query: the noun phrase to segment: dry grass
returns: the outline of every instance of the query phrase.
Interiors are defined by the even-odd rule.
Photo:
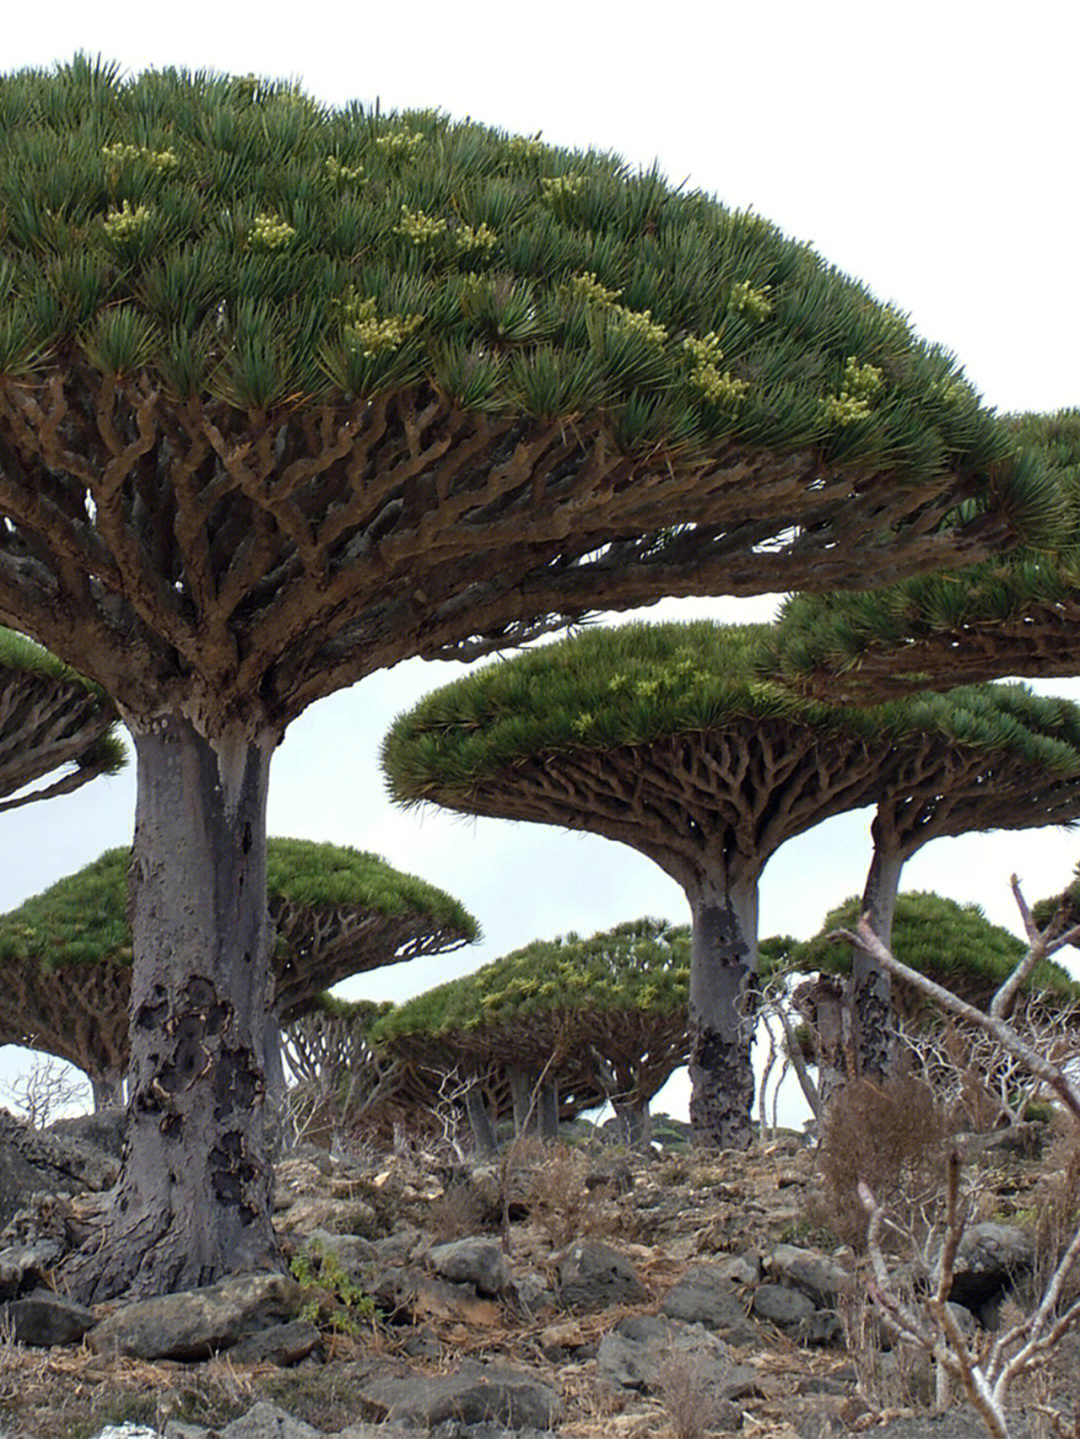
[[[815,1217],[825,1223],[841,1242],[861,1248],[866,1236],[868,1219],[856,1191],[860,1180],[868,1185],[878,1201],[888,1207],[904,1198],[917,1205],[923,1196],[940,1188],[942,1172],[942,1149],[950,1128],[929,1086],[910,1075],[884,1081],[861,1080],[846,1086],[831,1104],[824,1125],[818,1160],[825,1196],[824,1209]]]

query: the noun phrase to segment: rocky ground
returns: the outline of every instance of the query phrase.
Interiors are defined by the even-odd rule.
[[[599,1144],[548,1147],[522,1140],[496,1162],[474,1166],[417,1146],[397,1155],[357,1149],[348,1160],[305,1148],[279,1164],[275,1205],[292,1275],[244,1277],[196,1294],[82,1311],[57,1292],[52,1275],[65,1250],[92,1232],[115,1166],[108,1130],[42,1137],[0,1116],[0,1421],[2,1433],[46,1439],[162,1435],[169,1439],[312,1439],[335,1433],[343,1439],[487,1439],[555,1433],[567,1439],[695,1439],[734,1432],[752,1439],[839,1439],[850,1432],[882,1433],[892,1439],[943,1439],[983,1433],[980,1421],[959,1402],[944,1416],[931,1416],[932,1384],[922,1356],[891,1344],[864,1300],[859,1261],[839,1240],[811,1151],[797,1135],[783,1134],[750,1153],[705,1157],[682,1146],[636,1157]],[[979,1190],[954,1292],[973,1331],[1005,1320],[1032,1282],[1031,1221],[1045,1200],[1048,1161],[1036,1137],[1024,1151],[994,1145],[968,1165]],[[1070,1338],[1049,1367],[1016,1395],[1016,1435],[1073,1435],[1080,1349]],[[898,1241],[895,1265],[917,1284],[917,1264]]]

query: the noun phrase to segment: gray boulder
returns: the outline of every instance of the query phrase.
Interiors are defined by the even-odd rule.
[[[778,1244],[768,1254],[765,1266],[774,1281],[799,1290],[820,1307],[834,1307],[839,1296],[855,1292],[855,1279],[851,1271],[836,1261],[817,1251],[800,1248],[789,1244]]]
[[[226,1425],[221,1432],[222,1439],[321,1439],[320,1432],[305,1422],[295,1418],[273,1403],[266,1401],[259,1401],[244,1415]]]
[[[429,1259],[437,1274],[449,1282],[472,1284],[480,1295],[494,1296],[506,1291],[510,1282],[509,1266],[499,1244],[491,1240],[479,1237],[470,1237],[436,1246],[429,1252]]]
[[[229,1352],[233,1362],[253,1364],[270,1363],[282,1368],[297,1364],[320,1346],[322,1337],[317,1325],[305,1320],[295,1320],[287,1323],[274,1325],[240,1340]]]
[[[645,1302],[649,1297],[648,1291],[638,1278],[628,1260],[616,1250],[596,1240],[582,1240],[575,1243],[563,1256],[558,1265],[559,1299],[563,1307],[580,1310],[600,1310],[619,1303],[634,1304]]]
[[[989,1222],[969,1226],[963,1234],[953,1267],[953,1283],[950,1292],[951,1300],[978,1314],[987,1304],[995,1301],[1011,1289],[1018,1279],[1030,1273],[1034,1260],[1034,1243],[1030,1232],[1015,1226]]]
[[[110,1107],[87,1114],[57,1120],[47,1126],[45,1133],[62,1141],[74,1142],[81,1147],[96,1150],[117,1160],[122,1158],[127,1126],[127,1113],[123,1107]]]
[[[729,1276],[727,1264],[705,1263],[689,1267],[679,1282],[668,1291],[662,1305],[662,1314],[689,1324],[700,1324],[723,1335],[729,1341],[740,1344],[759,1342],[761,1335],[746,1315],[746,1302]]]
[[[207,1288],[138,1301],[118,1309],[89,1332],[88,1343],[96,1353],[126,1355],[146,1359],[200,1360],[236,1345],[242,1338],[266,1328],[275,1320],[286,1320],[296,1312],[302,1295],[299,1284],[282,1274],[239,1275]]]
[[[650,1394],[662,1393],[669,1379],[673,1363],[683,1362],[713,1399],[728,1399],[747,1392],[757,1380],[756,1370],[736,1362],[726,1342],[697,1325],[690,1326],[654,1316],[630,1316],[620,1322],[601,1342],[596,1361],[597,1379],[619,1388]]]
[[[47,1272],[61,1256],[61,1247],[53,1240],[42,1240],[36,1243],[12,1245],[0,1251],[0,1299],[11,1299],[30,1286],[41,1282]]]
[[[562,1404],[554,1390],[526,1373],[501,1366],[465,1361],[454,1375],[434,1376],[411,1373],[375,1378],[363,1387],[360,1395],[369,1418],[432,1428],[449,1420],[468,1425],[497,1424],[514,1430],[533,1429],[550,1430],[561,1418]]]
[[[77,1344],[97,1321],[91,1310],[47,1289],[38,1289],[28,1295],[4,1305],[2,1313],[15,1343],[36,1347],[50,1347]]]

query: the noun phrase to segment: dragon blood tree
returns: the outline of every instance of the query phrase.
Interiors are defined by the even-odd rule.
[[[931,892],[904,892],[896,898],[891,950],[901,962],[983,1011],[1026,953],[1027,945],[1003,927],[991,923],[977,905],[963,905]],[[1001,1047],[978,1030],[944,1017],[931,1001],[912,986],[899,981],[893,995],[907,1057],[942,1096],[954,1100],[977,1126],[1009,1114],[1018,1118],[1017,1093],[1023,1106],[1024,1080]],[[791,995],[796,1009],[810,1025],[820,1078],[836,1067],[835,1042],[827,1036],[833,1018],[821,1009],[822,980],[829,976],[847,976],[851,968],[851,947],[829,938],[839,929],[850,929],[861,918],[861,900],[853,896],[828,913],[818,934],[806,941],[783,940],[782,967],[794,972],[823,971],[818,980],[798,985]],[[1045,959],[1036,964],[1012,1002],[1023,1005],[1023,1026],[1039,1049],[1064,1046],[1074,1052],[1080,987],[1060,965]]]
[[[488,1079],[493,1068],[507,1076],[516,1129],[525,1124],[529,1108],[547,1102],[549,1122],[610,1101],[627,1143],[646,1142],[650,1100],[689,1057],[686,1015],[690,959],[689,931],[655,919],[640,919],[585,939],[574,935],[532,943],[476,971],[393,1008],[374,1025],[370,1040],[414,1070],[429,1073],[449,1065],[465,1075]],[[481,1145],[489,1131],[474,1099],[468,1110]]]
[[[1023,829],[1074,822],[1080,815],[1080,708],[1064,700],[1037,696],[1020,683],[961,688],[904,702],[927,718],[923,732],[906,744],[895,775],[879,798],[872,825],[873,855],[863,894],[861,914],[868,914],[873,930],[888,947],[903,864],[934,838],[999,829]],[[863,951],[855,949],[841,1025],[829,1027],[842,1038],[842,1049],[863,1076],[884,1075],[892,1070],[891,978]]]
[[[1080,409],[1047,416],[1019,415],[1008,422],[1016,444],[1029,459],[1038,456],[1056,475],[1065,506],[1050,550],[1021,548],[1008,555],[999,555],[958,573],[918,575],[875,594],[798,595],[788,601],[778,627],[769,669],[801,692],[848,702],[873,702],[922,688],[942,688],[1009,675],[1044,678],[1080,676]]]
[[[68,1060],[89,1076],[97,1107],[120,1102],[130,1057],[128,1016],[132,982],[132,932],[127,910],[127,874],[132,854],[116,848],[0,919],[0,957],[6,982],[0,992],[0,1041],[44,1051]],[[352,975],[424,955],[447,952],[477,938],[477,924],[457,902],[431,885],[395,870],[377,856],[335,846],[290,839],[270,839],[267,845],[268,919],[273,937],[272,1011],[276,1021],[289,1026],[322,1000],[322,990]]]
[[[691,1120],[700,1143],[732,1147],[750,1142],[753,1083],[749,1052],[757,953],[757,890],[763,865],[782,843],[833,814],[868,805],[918,775],[920,759],[934,753],[939,779],[948,772],[947,756],[962,774],[968,746],[982,746],[985,767],[988,721],[978,708],[934,696],[870,709],[827,707],[757,678],[757,664],[769,627],[724,627],[703,623],[596,630],[486,668],[436,692],[396,722],[384,743],[384,762],[393,796],[406,804],[428,800],[465,812],[554,823],[620,840],[651,858],[685,889],[693,918],[693,957],[690,988]],[[1044,762],[1075,773],[1078,756],[1058,740],[1042,738]],[[1012,730],[999,727],[998,742],[1008,750]]]
[[[116,773],[125,761],[124,746],[114,732],[117,718],[115,707],[99,688],[84,681],[67,666],[23,636],[0,629],[0,812],[75,790],[100,775]],[[74,767],[44,787],[25,792],[25,787],[66,766]]]
[[[656,172],[634,174],[610,155],[555,149],[438,115],[322,106],[287,85],[167,70],[121,81],[113,68],[81,58],[51,73],[19,72],[0,84],[0,617],[76,665],[115,698],[137,748],[138,801],[132,885],[134,955],[130,1141],[105,1242],[68,1273],[84,1299],[202,1285],[231,1270],[278,1266],[264,1138],[261,1043],[272,984],[264,883],[265,804],[271,755],[289,722],[316,699],[410,656],[463,659],[515,644],[596,610],[637,606],[664,595],[757,592],[884,582],[991,553],[1053,521],[1057,489],[1035,461],[1021,460],[942,351],[918,343],[899,316],[761,219],[670,188]]]
[[[978,905],[960,903],[932,892],[908,891],[897,896],[891,948],[900,961],[977,1007],[984,1009],[1026,952],[1026,945],[1009,931],[989,921]],[[796,972],[819,970],[834,974],[850,973],[850,947],[829,939],[836,930],[857,924],[861,911],[861,899],[853,895],[827,914],[817,934],[806,941],[786,940],[783,968]],[[1035,966],[1025,983],[1025,989],[1072,1001],[1080,995],[1080,988],[1059,964],[1044,960]],[[907,1018],[925,1010],[930,1001],[912,989],[899,985],[898,1006]]]

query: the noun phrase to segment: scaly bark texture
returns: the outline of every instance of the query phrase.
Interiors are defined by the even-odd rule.
[[[68,1278],[75,1293],[88,1300],[125,1290],[136,1296],[199,1287],[228,1272],[281,1267],[278,1245],[269,1221],[270,1170],[264,1134],[264,1035],[271,980],[265,877],[265,806],[273,733],[208,741],[183,715],[169,714],[135,733],[139,778],[132,879],[136,965],[131,996],[131,1061],[127,1150],[107,1247],[75,1264]]]
[[[752,1107],[755,1087],[750,1052],[756,1013],[757,935],[757,875],[753,872],[724,886],[705,885],[690,894],[693,928],[689,1018],[691,1048],[690,1071],[692,1086],[690,1117],[696,1142],[720,1149],[744,1149],[753,1139]]]
[[[850,1047],[860,1078],[885,1078],[895,1072],[896,1045],[893,1019],[890,975],[864,950],[853,946],[848,1000]],[[875,849],[863,896],[862,913],[869,915],[872,928],[886,946],[890,946],[893,918],[903,858],[888,847],[875,843]],[[875,825],[875,842],[882,830]]]

